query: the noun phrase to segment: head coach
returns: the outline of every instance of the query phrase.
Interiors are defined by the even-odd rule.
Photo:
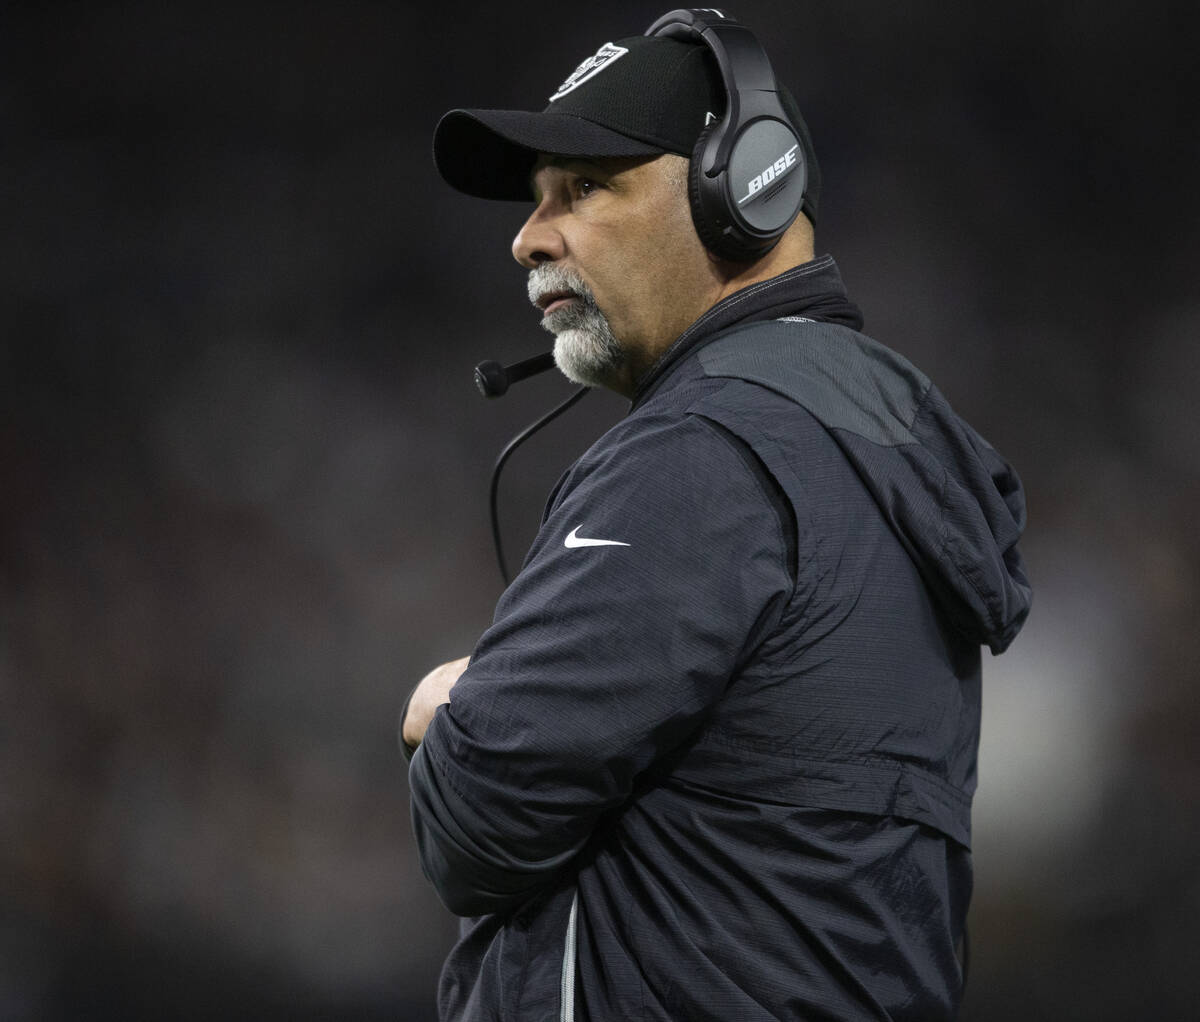
[[[970,818],[979,734],[982,644],[1003,652],[1027,617],[1031,595],[1016,546],[1026,515],[1018,477],[914,365],[866,335],[832,258],[813,254],[821,177],[807,127],[751,31],[717,10],[678,10],[641,35],[605,43],[559,86],[544,111],[452,110],[436,128],[435,161],[446,182],[468,195],[533,203],[513,245],[565,376],[628,396],[631,410],[569,469],[551,494],[536,541],[470,658],[435,668],[415,688],[402,715],[415,833],[424,871],[463,928],[438,985],[443,1020],[941,1020],[955,1017],[964,982],[958,954],[972,885]]]

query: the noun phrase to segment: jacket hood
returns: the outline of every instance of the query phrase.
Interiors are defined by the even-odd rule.
[[[1031,606],[1031,589],[1016,545],[1026,523],[1024,490],[1013,468],[955,412],[930,380],[901,356],[864,335],[840,325],[795,318],[736,327],[706,345],[697,355],[707,375],[737,377],[759,383],[801,404],[821,422],[847,456],[924,578],[947,619],[963,634],[999,653],[1006,649],[1023,625]]]

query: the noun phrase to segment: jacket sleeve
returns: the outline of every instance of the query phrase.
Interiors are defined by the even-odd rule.
[[[503,596],[447,706],[440,707],[409,767],[413,822],[423,869],[451,911],[464,916],[510,911],[555,880],[585,845],[602,815],[629,800],[637,778],[696,729],[761,638],[776,624],[792,589],[785,523],[768,491],[769,482],[745,445],[705,418],[691,416],[673,420],[625,420],[579,462],[558,492],[521,572]]]

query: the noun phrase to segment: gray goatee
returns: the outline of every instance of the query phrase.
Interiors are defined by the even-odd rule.
[[[553,354],[557,367],[570,381],[587,386],[605,385],[625,364],[626,356],[588,286],[579,275],[570,270],[547,263],[539,266],[530,272],[528,286],[529,300],[536,305],[538,299],[547,294],[571,293],[575,300],[543,318],[542,326],[556,336]]]

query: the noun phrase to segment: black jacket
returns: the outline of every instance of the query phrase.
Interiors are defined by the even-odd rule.
[[[443,973],[438,1002],[444,1019],[550,1020],[948,1019],[955,1013],[962,985],[956,950],[972,886],[969,847],[980,711],[980,643],[1003,651],[1027,616],[1030,594],[1015,545],[1024,525],[1023,493],[1013,472],[906,360],[866,337],[828,256],[728,298],[685,332],[635,398],[633,409],[571,468],[554,491],[535,543],[446,707],[438,711],[411,765],[412,811],[423,867],[452,912],[470,917]]]

